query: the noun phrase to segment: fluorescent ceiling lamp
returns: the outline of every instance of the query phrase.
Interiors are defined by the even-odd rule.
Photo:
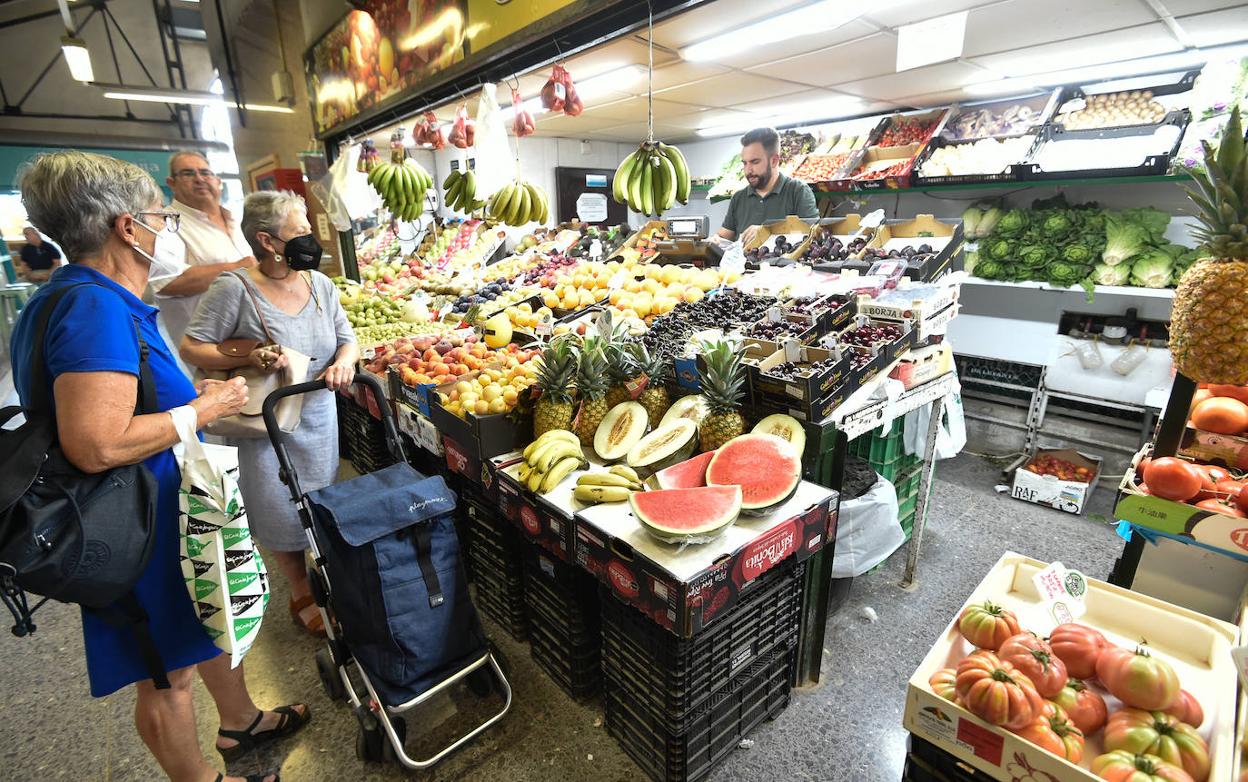
[[[962,56],[968,11],[963,11],[903,26],[898,29],[896,72],[901,72],[931,64],[952,60]]]
[[[576,89],[579,96],[583,98],[588,96],[599,95],[606,92],[625,92],[627,88],[640,81],[647,71],[645,67],[638,64],[633,64],[591,77],[576,83]]]
[[[700,127],[695,131],[699,136],[712,138],[744,132],[759,127],[790,126],[805,122],[826,121],[833,121],[854,113],[862,105],[858,99],[847,96],[758,112],[727,123],[721,123],[707,127]]]
[[[183,105],[232,105],[232,101],[217,93],[205,91],[176,90],[136,86],[95,83],[93,85],[103,90],[103,96],[107,98],[132,101],[165,103]],[[245,103],[242,108],[252,111],[279,113],[294,113],[293,107],[277,104],[261,104]]]
[[[66,35],[61,38],[62,52],[70,71],[72,78],[79,82],[91,82],[95,80],[88,50],[82,39]]]
[[[680,50],[680,57],[689,62],[710,61],[735,55],[743,51],[762,46],[773,46],[779,42],[798,37],[827,32],[855,20],[867,10],[865,4],[848,0],[822,0],[811,4],[755,22],[697,43]],[[870,7],[872,12],[894,4],[897,0],[881,0]]]
[[[536,97],[521,101],[522,105],[532,116],[536,117],[546,112],[546,108],[542,104],[540,97]],[[501,109],[501,113],[506,119],[510,119],[514,117],[515,111],[513,104],[509,104]]]

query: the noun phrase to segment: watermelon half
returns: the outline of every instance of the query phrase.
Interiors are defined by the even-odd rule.
[[[742,493],[738,486],[705,486],[705,487],[636,492],[629,496],[634,516],[651,535],[664,542],[675,543],[706,542],[722,533],[737,519],[742,507]]]
[[[651,479],[655,488],[662,489],[677,489],[702,487],[706,485],[706,471],[716,452],[710,451],[696,456],[657,472]]]
[[[790,498],[795,492],[801,480],[801,456],[792,443],[774,434],[751,433],[735,438],[719,448],[707,469],[706,480],[708,486],[738,485],[742,491],[742,513],[749,515],[765,515]]]

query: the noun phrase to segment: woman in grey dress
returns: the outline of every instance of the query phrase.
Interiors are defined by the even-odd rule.
[[[290,192],[255,192],[245,199],[241,228],[259,263],[248,270],[221,274],[203,297],[179,349],[186,363],[208,370],[230,369],[250,364],[272,372],[286,366],[286,356],[260,346],[244,359],[229,357],[218,350],[219,343],[232,338],[249,338],[268,346],[268,333],[276,343],[311,357],[307,379],[323,377],[332,390],[349,388],[359,354],[354,336],[333,284],[327,276],[307,268],[319,262],[320,246],[314,241],[302,198]],[[291,588],[290,611],[294,619],[312,633],[323,634],[322,620],[310,594],[304,558],[307,542],[297,511],[281,481],[275,453],[267,437],[237,439],[240,486],[254,538],[269,551]],[[286,440],[304,492],[333,484],[338,464],[336,407],[330,390],[304,395],[300,422]]]

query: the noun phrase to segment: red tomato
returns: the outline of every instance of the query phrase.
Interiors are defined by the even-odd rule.
[[[1189,406],[1189,417],[1190,419],[1191,412],[1200,404],[1214,395],[1207,389],[1198,389],[1194,394],[1191,404]]]
[[[1052,700],[1064,709],[1073,723],[1086,735],[1092,735],[1104,726],[1108,718],[1107,706],[1102,696],[1078,679],[1070,679],[1062,691]]]
[[[1234,502],[1241,511],[1248,512],[1248,484],[1246,484],[1233,497]]]
[[[1194,696],[1188,691],[1181,689],[1175,701],[1165,712],[1175,717],[1182,722],[1198,729],[1204,720],[1203,708]]]
[[[1194,728],[1181,722],[1173,716],[1164,712],[1125,708],[1111,716],[1104,730],[1103,742],[1106,751],[1122,750],[1131,753],[1155,756],[1166,762],[1183,768],[1195,782],[1205,782],[1211,769],[1207,745]]]
[[[1233,398],[1248,404],[1248,386],[1241,386],[1218,384],[1208,386],[1211,397],[1212,396]]]
[[[985,721],[1012,730],[1021,729],[1033,721],[1041,712],[1044,702],[1029,679],[1017,671],[1011,664],[1001,661],[994,652],[981,649],[959,662],[956,671],[956,690],[968,710]]]
[[[1215,489],[1216,495],[1234,500],[1246,482],[1230,478],[1225,478],[1216,482]]]
[[[1129,752],[1118,750],[1101,755],[1092,760],[1091,770],[1106,782],[1195,782],[1182,768],[1166,762],[1155,756],[1143,755],[1135,755]]]
[[[943,698],[952,702],[956,700],[956,670],[952,668],[946,668],[937,671],[929,678],[929,683],[934,693]]]
[[[1054,629],[1048,640],[1053,651],[1064,663],[1070,676],[1080,679],[1092,678],[1096,672],[1096,661],[1109,643],[1100,632],[1088,626],[1076,623],[1061,624]]]
[[[1192,426],[1204,431],[1222,434],[1236,435],[1248,430],[1248,404],[1234,398],[1215,396],[1202,402],[1191,410],[1190,421]]]
[[[1195,507],[1204,510],[1235,518],[1248,518],[1248,515],[1238,507],[1227,499],[1221,498],[1212,498],[1199,501],[1195,503]]]
[[[983,603],[969,606],[963,610],[958,622],[958,630],[966,639],[979,648],[996,650],[1010,637],[1019,633],[1020,629],[1016,616],[1010,611],[989,601]]]
[[[1162,457],[1151,461],[1143,475],[1153,495],[1180,502],[1185,502],[1191,499],[1201,490],[1205,475],[1190,463],[1174,457]]]
[[[1179,680],[1173,668],[1165,661],[1149,654],[1147,650],[1140,648],[1134,650],[1112,647],[1103,651],[1097,662],[1097,677],[1109,692],[1123,702],[1127,706],[1139,709],[1158,710],[1168,708],[1178,696]]]
[[[1045,702],[1040,713],[1035,720],[1015,733],[1021,737],[1035,744],[1042,749],[1076,764],[1082,759],[1084,747],[1084,734],[1069,719],[1067,715],[1061,707],[1051,702]]]
[[[1011,664],[1033,682],[1037,691],[1042,697],[1050,698],[1059,694],[1068,680],[1067,667],[1044,640],[1029,632],[1024,632],[1013,636],[1003,643],[998,651],[999,658]]]

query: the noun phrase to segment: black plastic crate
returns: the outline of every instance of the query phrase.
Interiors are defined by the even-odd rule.
[[[528,611],[532,657],[566,693],[577,699],[597,693],[601,686],[602,676],[600,663],[601,643],[598,595],[595,583],[590,576],[576,568],[554,559],[532,544],[524,546],[525,601]]]
[[[478,601],[487,615],[502,626],[516,641],[528,638],[529,626],[525,597],[526,588],[520,550],[521,543],[516,529],[495,513],[483,513],[464,491],[461,495],[460,509],[466,519],[465,524],[469,569],[477,590]]]
[[[793,652],[777,651],[756,667],[757,674],[747,678],[743,677],[714,695],[693,717],[687,730],[679,734],[669,732],[643,708],[639,708],[634,694],[608,680],[604,684],[604,701],[607,730],[645,773],[657,782],[695,782],[706,777],[715,765],[728,756],[748,733],[765,720],[775,718],[789,704],[791,695],[790,680]]]
[[[570,646],[543,624],[536,622],[530,622],[530,649],[532,658],[567,694],[575,699],[583,699],[598,693],[602,685],[599,648],[595,646]]]
[[[518,641],[525,641],[529,636],[529,627],[528,614],[524,599],[523,581],[509,582],[499,579],[491,573],[488,567],[482,567],[478,564],[474,577],[476,592],[476,604],[488,617],[501,626],[513,638]]]
[[[636,610],[606,595],[603,599],[602,633],[604,674],[611,680],[632,682],[639,696],[653,711],[656,719],[674,734],[684,731],[690,719],[712,694],[729,686],[734,679],[747,673],[751,664],[781,649],[788,649],[795,642],[800,623],[804,565],[783,565],[764,575],[745,598],[700,634],[684,640],[663,629]]]
[[[572,636],[590,634],[596,635],[599,624],[600,602],[596,580],[583,570],[554,558],[536,545],[522,543],[524,550],[523,556],[526,582],[531,583],[534,596],[547,615],[553,618],[556,629]]]
[[[909,751],[907,755],[904,782],[983,782],[992,778],[989,774],[973,767],[929,742],[910,733],[909,740]]]

